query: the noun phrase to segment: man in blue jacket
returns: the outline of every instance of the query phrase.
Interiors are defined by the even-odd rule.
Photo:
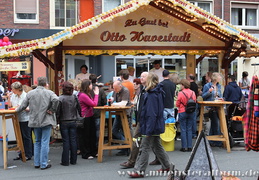
[[[225,101],[230,101],[234,103],[239,103],[242,98],[243,95],[241,89],[237,84],[235,80],[235,76],[231,75],[228,78],[228,84],[225,88],[223,95]]]

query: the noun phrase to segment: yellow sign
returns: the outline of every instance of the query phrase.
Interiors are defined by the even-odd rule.
[[[22,62],[0,62],[0,71],[24,71],[28,70],[29,66],[28,62],[24,61]]]

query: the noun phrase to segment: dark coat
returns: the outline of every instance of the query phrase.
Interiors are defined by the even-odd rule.
[[[144,100],[139,121],[140,125],[140,131],[142,135],[146,135],[148,136],[155,135],[159,135],[165,131],[165,124],[163,116],[164,106],[164,92],[162,86],[160,82],[154,89],[150,90],[147,91],[144,95]]]
[[[239,103],[243,95],[241,89],[237,84],[236,82],[229,82],[227,86],[226,86],[223,94],[224,100],[233,102],[234,103]]]
[[[60,101],[56,114],[57,118],[59,123],[63,121],[70,120],[76,120],[77,118],[81,113],[81,107],[77,98],[76,95],[61,95],[59,98],[59,103]]]

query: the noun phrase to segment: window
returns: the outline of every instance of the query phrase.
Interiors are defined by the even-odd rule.
[[[39,5],[38,0],[14,0],[14,23],[39,23]]]
[[[258,26],[258,10],[259,5],[257,4],[252,4],[232,3],[231,12],[231,23],[234,25],[239,26],[243,28],[257,28]]]
[[[51,0],[50,3],[50,26],[54,28],[63,28],[70,27],[78,23],[78,4],[77,6],[78,1],[72,0]]]
[[[212,10],[212,2],[208,1],[199,1],[193,2],[195,1],[190,1],[188,2],[192,3],[197,6],[207,11],[208,12],[213,13]]]
[[[124,0],[103,0],[103,12],[107,12],[107,11],[112,9],[123,4],[124,2]]]

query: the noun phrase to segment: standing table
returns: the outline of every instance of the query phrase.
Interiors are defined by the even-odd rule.
[[[220,127],[222,135],[215,135],[207,136],[208,141],[209,140],[216,141],[223,141],[224,145],[227,149],[227,152],[231,152],[230,148],[228,132],[227,125],[224,108],[224,105],[228,104],[232,104],[232,102],[224,101],[218,100],[220,101],[197,101],[201,106],[200,114],[199,129],[199,134],[202,130],[203,128],[203,120],[204,108],[205,106],[209,106],[218,107],[218,111]]]
[[[7,169],[7,151],[14,151],[19,150],[21,151],[22,161],[25,162],[26,162],[25,154],[24,149],[21,133],[20,128],[19,122],[17,116],[17,112],[14,110],[0,110],[0,114],[2,117],[2,127],[3,145],[3,155],[4,169]],[[6,120],[8,119],[12,119],[12,121],[14,129],[16,139],[17,143],[17,146],[12,148],[8,148],[7,146],[6,135]]]
[[[101,110],[100,119],[100,133],[99,137],[98,156],[98,162],[102,162],[103,155],[103,151],[106,150],[110,150],[109,155],[111,155],[111,150],[115,149],[119,149],[132,148],[132,139],[128,122],[127,113],[126,115],[126,110],[132,108],[127,106],[126,107],[106,106],[98,106],[93,108]],[[112,138],[112,115],[115,115],[113,114],[121,116],[122,125],[125,139],[126,140],[116,140]],[[104,144],[105,121],[106,117],[106,111],[110,112],[109,113],[108,128],[108,143]],[[118,145],[112,145],[112,143],[118,143]]]

